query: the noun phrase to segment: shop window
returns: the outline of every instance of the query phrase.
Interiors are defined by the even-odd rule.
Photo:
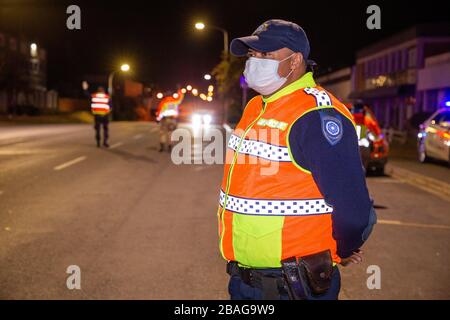
[[[416,67],[417,55],[417,48],[415,47],[408,50],[408,68],[412,68]]]

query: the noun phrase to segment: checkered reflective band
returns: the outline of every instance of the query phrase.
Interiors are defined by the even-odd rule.
[[[244,198],[228,195],[226,206],[226,210],[241,214],[268,216],[302,216],[309,215],[328,214],[332,213],[333,209],[331,206],[327,205],[324,199],[279,200],[261,199],[254,199]],[[225,199],[225,193],[221,189],[219,202],[221,207],[223,207]]]
[[[332,104],[331,98],[330,97],[327,93],[326,91],[317,89],[318,88],[312,88],[308,87],[310,88],[305,88],[304,91],[306,93],[309,95],[313,95],[315,97],[317,106],[331,106]]]
[[[291,162],[288,151],[288,147],[282,146],[274,145],[260,141],[245,139],[243,139],[242,144],[238,152],[244,154],[251,155],[257,157],[262,158],[273,161],[282,162]],[[239,145],[241,138],[239,136],[232,134],[228,143],[228,147],[235,151],[236,151]]]

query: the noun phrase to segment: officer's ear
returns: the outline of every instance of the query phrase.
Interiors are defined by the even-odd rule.
[[[301,67],[304,62],[303,56],[302,53],[298,52],[296,53],[295,53],[292,60],[291,69],[296,69],[300,67]]]

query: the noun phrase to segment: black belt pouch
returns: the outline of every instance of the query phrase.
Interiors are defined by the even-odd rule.
[[[301,257],[299,260],[299,269],[301,276],[305,279],[312,294],[319,295],[323,294],[330,288],[331,284],[332,277],[333,271],[333,264],[330,249],[325,251],[310,255]]]

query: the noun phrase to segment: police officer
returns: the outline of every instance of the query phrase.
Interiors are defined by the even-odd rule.
[[[103,146],[107,148],[109,147],[108,142],[108,138],[109,134],[108,130],[109,122],[109,115],[111,111],[109,95],[105,93],[104,87],[99,87],[96,93],[92,94],[91,99],[91,110],[94,116],[95,122],[94,126],[96,133],[95,137],[97,143],[97,147],[100,147],[101,135],[101,127],[103,127]]]
[[[177,90],[179,91],[173,95],[163,98],[160,103],[158,109],[157,121],[161,122],[160,123],[159,138],[160,145],[159,152],[163,152],[165,148],[170,153],[172,148],[171,136],[172,132],[177,128],[178,122],[179,110],[179,106],[184,98],[184,94],[181,90]]]
[[[313,62],[308,60],[310,49],[309,42],[303,29],[295,23],[281,20],[269,20],[261,25],[251,36],[234,39],[231,43],[231,54],[248,57],[244,73],[248,85],[260,94],[249,101],[238,124],[229,141],[219,202],[218,215],[221,253],[227,261],[227,271],[230,276],[229,292],[232,299],[337,299],[340,288],[340,276],[337,264],[344,266],[362,261],[361,246],[367,239],[376,221],[376,215],[367,189],[359,151],[356,131],[351,113],[332,94],[316,84],[310,69]]]

